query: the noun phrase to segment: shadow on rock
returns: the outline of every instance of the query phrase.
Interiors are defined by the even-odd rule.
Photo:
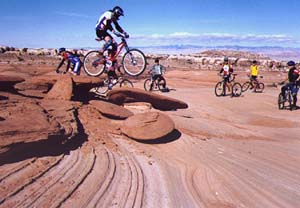
[[[172,132],[167,135],[160,138],[155,139],[151,140],[140,140],[134,139],[137,141],[141,143],[148,144],[164,144],[172,142],[178,140],[181,136],[182,135],[181,132],[176,129],[175,128]]]

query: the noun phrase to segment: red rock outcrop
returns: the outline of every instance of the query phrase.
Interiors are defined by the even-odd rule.
[[[109,101],[116,104],[120,105],[125,103],[136,102],[146,102],[151,103],[154,108],[161,110],[172,110],[189,108],[187,104],[179,100],[171,98],[157,94],[145,91],[140,89],[134,88],[128,88],[124,89],[120,88],[122,89],[115,89],[109,92],[107,96]]]
[[[123,107],[103,101],[90,101],[89,103],[97,109],[103,116],[113,119],[125,119],[133,115],[133,113]]]
[[[52,100],[65,100],[70,101],[73,94],[73,82],[71,77],[67,76],[63,76],[56,82],[52,88],[48,93],[45,98],[45,99]]]
[[[25,81],[26,80],[20,77],[16,76],[14,76],[0,75],[0,90],[2,90],[13,89],[15,84]]]
[[[158,112],[147,112],[145,113],[137,114],[133,116],[130,117],[124,121],[124,125],[121,128],[122,133],[123,133],[129,137],[134,139],[141,140],[152,140],[160,138],[167,135],[173,131],[175,127],[174,123],[170,117],[162,113]]]

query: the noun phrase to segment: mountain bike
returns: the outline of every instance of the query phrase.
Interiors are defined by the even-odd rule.
[[[121,37],[121,41],[118,45],[116,53],[112,56],[106,55],[107,51],[105,51],[104,56],[105,60],[103,64],[103,58],[101,58],[100,51],[96,50],[89,51],[84,57],[83,62],[83,68],[86,73],[90,76],[99,76],[104,72],[107,65],[116,61],[119,55],[124,47],[126,52],[122,55],[121,64],[124,70],[128,75],[133,76],[137,76],[143,73],[146,68],[146,58],[143,52],[137,49],[129,48],[125,36],[119,33],[115,33],[116,36]],[[97,41],[101,41],[101,39],[96,39]]]
[[[119,87],[123,88],[127,87],[128,88],[133,88],[133,83],[128,79],[126,79],[124,73],[122,73],[120,74],[122,75],[117,78],[119,79],[107,78],[103,81],[103,85],[96,87],[91,89],[90,92],[92,92],[101,96],[105,96],[107,92],[113,88],[114,86],[119,85]]]
[[[257,78],[257,80],[254,80],[250,78],[250,81],[246,81],[242,86],[242,92],[244,92],[248,90],[249,89],[253,89],[254,87],[254,92],[258,92],[262,93],[264,89],[264,83],[260,82]],[[260,78],[263,78],[263,76],[260,76]],[[248,77],[250,77],[249,74]]]
[[[146,79],[144,82],[144,87],[145,91],[150,91],[157,90],[161,91],[165,89],[166,84],[166,80],[164,79],[158,78],[154,81],[153,82],[152,76],[151,74],[151,77]],[[152,89],[150,89],[151,87],[151,83],[152,85]]]
[[[278,107],[280,110],[284,109],[288,109],[292,111],[293,109],[293,104],[294,100],[292,90],[290,86],[285,90],[285,98],[282,93],[282,92],[279,93],[278,98]],[[298,85],[295,86],[299,89],[300,86]]]
[[[239,82],[235,82],[235,77],[236,79],[237,74],[232,74],[232,78],[227,83],[227,87],[224,78],[220,74],[218,75],[222,77],[222,81],[218,82],[215,87],[215,95],[219,97],[220,96],[226,96],[226,90],[228,87],[231,91],[231,96],[233,97],[237,97],[241,95],[242,93],[242,87],[240,83]]]

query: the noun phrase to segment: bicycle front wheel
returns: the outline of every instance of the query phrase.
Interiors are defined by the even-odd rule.
[[[123,79],[120,83],[120,87],[125,88],[133,88],[133,84],[130,80],[126,79]]]
[[[144,83],[144,87],[145,91],[150,91],[151,83],[151,79],[149,78],[145,80]]]
[[[126,73],[131,76],[137,76],[143,73],[146,68],[146,59],[144,53],[137,49],[129,49],[124,55],[122,59],[122,65]]]
[[[251,84],[249,81],[246,81],[242,86],[242,92],[244,92],[248,90]]]
[[[103,63],[101,65],[101,61],[99,51],[95,50],[93,51],[91,51],[86,54],[83,60],[83,67],[85,72],[90,76],[95,76],[93,77],[99,76],[104,72],[105,66]]]
[[[160,91],[164,89],[165,87],[163,86],[166,86],[166,81],[162,79],[161,79],[157,81],[157,84],[158,88]]]
[[[215,87],[215,95],[219,97],[220,96],[224,95],[224,89],[223,82],[218,82]]]
[[[280,110],[284,109],[285,105],[284,97],[283,96],[281,92],[278,97],[278,107]]]
[[[242,93],[242,87],[240,83],[235,83],[232,87],[232,96],[237,97],[239,97]]]

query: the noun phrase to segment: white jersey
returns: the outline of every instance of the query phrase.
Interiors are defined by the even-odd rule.
[[[104,30],[111,29],[111,22],[112,22],[116,21],[115,16],[114,18],[113,12],[109,11],[107,11],[101,15],[96,25],[96,29]]]

